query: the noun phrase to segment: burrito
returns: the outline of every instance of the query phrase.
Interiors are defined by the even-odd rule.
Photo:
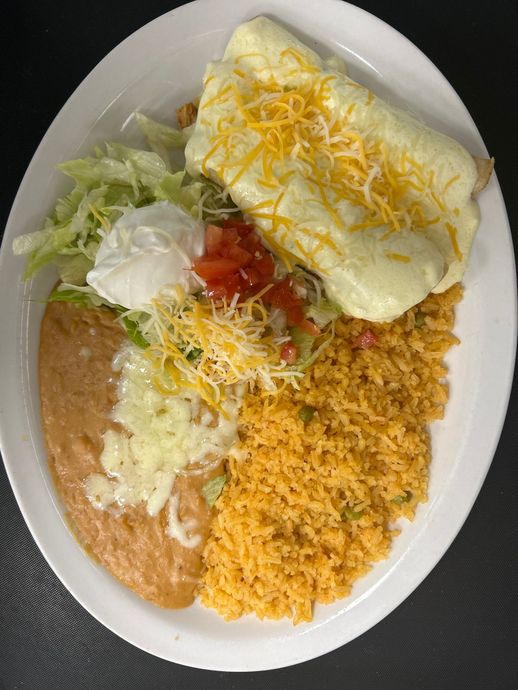
[[[383,101],[368,89],[350,78],[339,59],[324,60],[281,26],[262,16],[237,27],[221,60],[207,64],[197,118],[186,151],[186,168],[193,177],[206,176],[224,187],[247,218],[260,230],[265,244],[283,259],[289,271],[296,263],[321,276],[328,296],[350,316],[375,321],[392,321],[432,292],[442,292],[462,279],[479,221],[479,207],[474,197],[491,174],[491,162],[476,160],[459,143],[427,126],[408,113]]]

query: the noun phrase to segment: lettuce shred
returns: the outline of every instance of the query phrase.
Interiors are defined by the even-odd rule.
[[[164,200],[180,205],[195,217],[203,215],[203,207],[216,209],[222,205],[217,197],[222,191],[207,181],[194,181],[182,170],[172,173],[168,152],[170,148],[183,148],[190,134],[185,130],[179,131],[155,121],[139,112],[135,117],[152,150],[135,149],[116,142],[107,143],[104,147],[96,147],[94,155],[67,161],[56,167],[74,181],[74,187],[68,194],[58,200],[52,213],[39,230],[16,237],[13,242],[13,254],[27,256],[24,280],[28,279],[49,262],[56,265],[62,282],[84,286],[87,273],[93,267],[99,244],[111,227],[126,210]]]
[[[212,508],[223,490],[225,484],[227,480],[226,474],[222,474],[215,477],[208,481],[202,488],[202,492],[204,496],[209,507]]]
[[[84,307],[97,308],[103,306],[112,310],[117,314],[125,330],[128,337],[134,344],[143,349],[148,347],[149,343],[143,335],[141,331],[137,313],[127,313],[126,309],[120,305],[113,304],[101,297],[89,286],[79,287],[62,283],[49,294],[48,302],[66,302],[74,304],[80,307]]]

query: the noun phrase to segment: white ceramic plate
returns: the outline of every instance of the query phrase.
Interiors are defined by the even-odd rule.
[[[349,63],[352,76],[383,97],[407,107],[431,125],[461,141],[473,154],[488,155],[475,125],[456,93],[435,67],[414,45],[380,20],[355,7],[331,0],[319,0],[318,7],[312,2],[257,0],[201,0],[168,13],[142,28],[113,50],[76,90],[48,130],[25,175],[10,216],[1,258],[0,301],[3,317],[0,337],[2,396],[0,415],[4,461],[17,499],[32,534],[53,569],[77,600],[107,627],[136,646],[165,659],[200,668],[223,670],[256,670],[276,668],[307,660],[343,645],[378,622],[410,594],[443,555],[468,514],[486,474],[500,434],[510,390],[516,337],[516,297],[512,246],[504,204],[495,175],[480,199],[482,221],[465,279],[466,295],[458,311],[456,331],[463,343],[449,355],[451,396],[445,420],[433,428],[433,458],[429,502],[421,507],[413,524],[406,523],[388,558],[355,585],[352,596],[331,606],[317,606],[313,622],[295,627],[289,622],[260,622],[252,616],[230,624],[198,605],[182,611],[164,611],[138,598],[85,556],[68,530],[49,475],[40,427],[36,362],[42,304],[35,300],[46,296],[56,276],[50,270],[24,286],[20,281],[24,261],[11,257],[10,248],[13,236],[36,229],[59,195],[67,189],[67,180],[53,170],[60,161],[89,152],[94,145],[113,138],[140,144],[130,115],[136,108],[170,120],[175,107],[198,94],[206,61],[220,57],[234,26],[261,13],[279,19],[321,54],[339,53]]]

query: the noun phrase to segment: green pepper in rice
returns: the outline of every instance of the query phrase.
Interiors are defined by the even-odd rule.
[[[363,511],[356,511],[348,507],[347,507],[342,510],[341,516],[342,520],[348,520],[355,521],[360,519],[363,515]]]
[[[299,410],[298,415],[301,420],[304,424],[308,424],[312,419],[316,411],[314,407],[306,405]]]
[[[401,505],[404,503],[410,502],[413,497],[413,495],[411,491],[405,491],[403,495],[399,495],[390,500],[397,505]]]
[[[425,320],[426,314],[420,310],[418,310],[415,315],[415,327],[418,328],[422,328],[425,324]]]

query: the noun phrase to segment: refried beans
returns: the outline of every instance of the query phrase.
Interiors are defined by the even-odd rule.
[[[179,518],[183,521],[194,519],[202,539],[195,548],[187,549],[167,535],[165,509],[156,517],[150,517],[143,505],[135,507],[127,506],[119,512],[95,508],[85,495],[84,480],[93,473],[104,472],[99,459],[103,448],[102,435],[110,428],[119,428],[108,418],[117,398],[117,375],[112,369],[112,359],[126,337],[110,310],[85,308],[62,302],[47,305],[41,328],[39,362],[41,409],[50,467],[59,493],[64,503],[72,530],[87,553],[104,566],[125,585],[145,599],[163,607],[180,608],[192,604],[201,569],[201,556],[207,536],[212,512],[201,493],[202,486],[212,477],[222,471],[217,469],[198,476],[180,476],[176,479],[174,492],[179,494]]]

